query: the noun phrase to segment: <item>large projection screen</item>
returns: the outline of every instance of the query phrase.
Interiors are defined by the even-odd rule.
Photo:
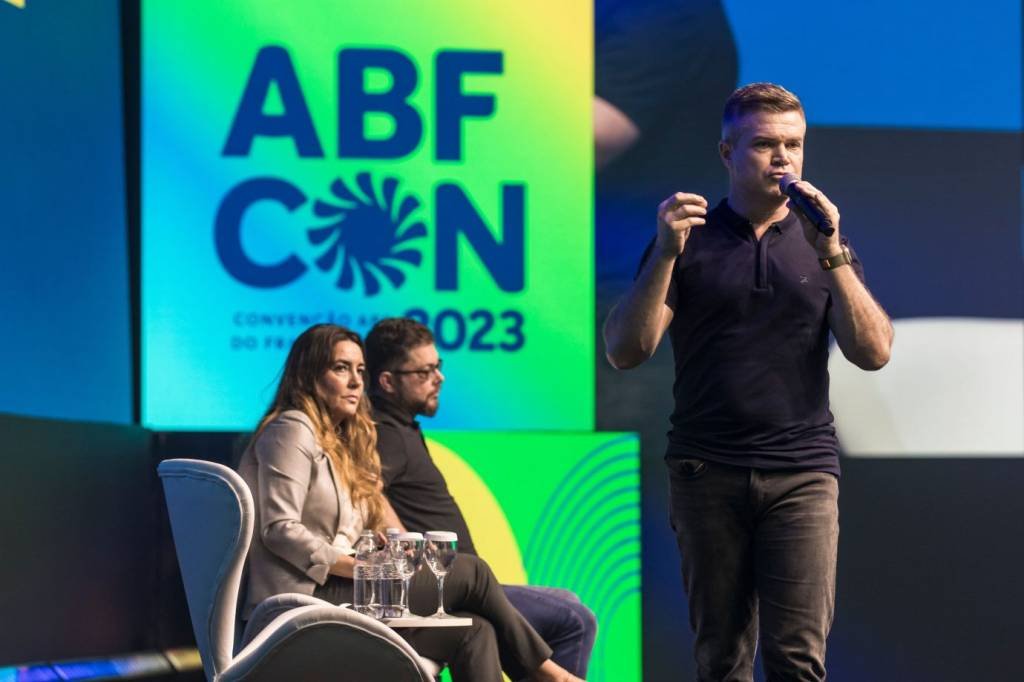
[[[407,315],[421,319],[434,330],[450,384],[439,427],[592,430],[594,367],[592,145],[589,122],[592,92],[592,8],[589,2],[500,4],[375,2],[299,3],[239,2],[143,2],[142,14],[141,412],[144,425],[160,430],[241,430],[251,428],[266,407],[290,341],[313,322],[337,322],[363,333],[380,317]]]

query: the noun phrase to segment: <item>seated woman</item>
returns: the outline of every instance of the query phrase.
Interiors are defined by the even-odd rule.
[[[239,472],[252,491],[256,509],[255,534],[247,560],[248,582],[242,617],[247,619],[256,605],[272,595],[293,592],[309,594],[337,603],[352,601],[353,545],[364,528],[379,531],[393,514],[382,495],[375,429],[364,390],[363,348],[359,336],[341,326],[315,325],[301,334],[291,347],[275,398],[239,464]],[[502,662],[510,678],[574,682],[577,678],[550,660],[551,650],[509,603],[486,563],[471,555],[458,556],[445,581],[444,608],[457,615],[473,617],[469,628],[418,628],[397,630],[422,656],[447,662],[454,681],[501,681]],[[423,570],[412,579],[409,607],[416,613],[429,614],[437,608],[436,581]]]

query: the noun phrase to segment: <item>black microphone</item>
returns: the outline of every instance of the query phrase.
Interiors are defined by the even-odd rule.
[[[834,234],[835,230],[829,218],[823,213],[795,186],[800,179],[793,174],[787,172],[779,181],[780,190],[790,199],[794,207],[800,211],[806,218],[812,222],[818,231],[826,236]]]

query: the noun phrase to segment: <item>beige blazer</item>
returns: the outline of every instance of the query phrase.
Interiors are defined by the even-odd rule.
[[[312,423],[303,412],[292,410],[283,413],[268,424],[242,456],[238,470],[252,492],[255,504],[255,530],[247,561],[247,590],[241,617],[247,619],[256,605],[265,599],[278,594],[295,592],[311,595],[317,585],[325,584],[330,568],[341,556],[353,553],[352,547],[364,525],[363,515],[353,505],[347,491],[337,486],[331,461],[318,443]]]

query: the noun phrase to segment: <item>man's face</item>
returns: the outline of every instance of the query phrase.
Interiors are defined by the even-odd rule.
[[[781,113],[756,111],[743,116],[732,124],[729,139],[720,143],[720,154],[729,174],[730,182],[730,191],[755,200],[773,198],[781,200],[783,196],[779,188],[779,179],[788,172],[801,178],[806,124],[803,114],[797,110]]]
[[[426,344],[409,350],[405,362],[391,372],[394,398],[411,413],[431,417],[437,412],[439,405],[439,394],[445,377],[440,370],[441,362],[435,344]]]

